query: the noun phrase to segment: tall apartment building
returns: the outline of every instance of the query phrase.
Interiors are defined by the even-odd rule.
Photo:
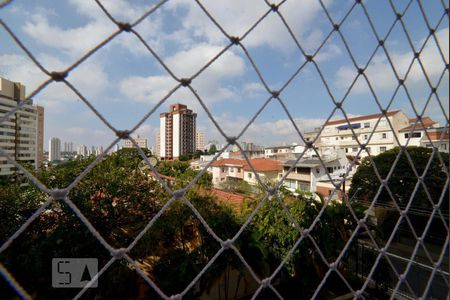
[[[197,131],[196,134],[196,150],[203,151],[205,150],[205,136],[203,132],[199,131]]]
[[[156,135],[156,153],[152,153],[155,155],[159,157],[160,155],[160,135],[159,131]]]
[[[59,138],[54,137],[49,140],[49,161],[57,161],[61,160],[61,142]]]
[[[138,135],[132,135],[133,138],[140,148],[148,149],[148,140],[145,138],[143,138]],[[134,146],[131,140],[125,140],[124,147],[125,148],[134,148]]]
[[[40,106],[37,106],[37,154],[36,167],[38,168],[42,166],[44,159],[44,107]]]
[[[166,160],[178,159],[181,156],[190,153],[195,152],[196,148],[196,116],[198,115],[186,107],[188,106],[181,104],[172,104],[169,112],[160,114],[160,146],[159,155],[161,159]]]
[[[78,147],[77,154],[84,157],[86,157],[88,155],[88,151],[86,146],[85,145],[81,145]]]
[[[10,158],[22,163],[29,163],[37,168],[38,150],[38,116],[37,107],[30,103],[22,106],[2,123],[0,125],[0,148],[7,153]],[[0,78],[0,118],[18,106],[18,102],[25,100],[25,86],[19,83]],[[15,166],[7,161],[5,157],[0,156],[0,175],[13,175],[17,170]],[[43,134],[43,127],[40,133]],[[43,150],[40,151],[43,155]]]
[[[64,144],[63,152],[68,153],[73,153],[74,151],[73,142],[64,142],[63,146]]]

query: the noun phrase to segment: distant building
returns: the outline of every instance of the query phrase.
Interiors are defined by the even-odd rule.
[[[156,152],[155,154],[158,158],[160,155],[160,134],[159,131],[156,135]]]
[[[205,151],[205,137],[203,132],[199,131],[197,131],[196,134],[196,150],[203,151]]]
[[[80,156],[86,157],[87,155],[88,157],[88,151],[86,146],[84,145],[80,145],[78,148],[77,154]]]
[[[59,138],[54,137],[49,140],[49,161],[57,161],[61,160],[61,142]]]
[[[43,163],[44,159],[44,107],[40,106],[37,106],[37,159],[36,164],[37,168],[41,167]]]
[[[63,151],[66,153],[70,153],[74,152],[73,147],[73,143],[71,142],[64,142],[63,144],[64,146]]]
[[[132,137],[140,148],[148,149],[148,140],[145,138],[143,138],[136,134],[137,135],[133,135]],[[124,148],[134,148],[134,146],[131,140],[125,140]]]
[[[195,152],[196,148],[196,116],[198,115],[186,107],[188,106],[181,104],[172,104],[169,112],[160,114],[160,128],[159,157],[164,160],[168,160],[177,159],[181,156],[190,153]]]
[[[292,158],[294,158],[295,149],[295,145],[290,145],[288,146],[280,146],[266,147],[264,150],[264,154],[265,158],[268,158],[280,160],[286,160]]]
[[[38,135],[44,131],[39,131],[37,107],[30,103],[22,106],[3,122],[0,125],[0,146],[13,160],[23,163],[29,163],[38,168],[37,162],[39,158],[39,153],[43,159],[43,146],[38,152],[39,142]],[[25,100],[25,86],[19,83],[0,78],[0,118],[11,111],[18,106],[19,102]],[[7,161],[5,157],[0,157],[0,175],[10,175],[18,171],[15,166]]]

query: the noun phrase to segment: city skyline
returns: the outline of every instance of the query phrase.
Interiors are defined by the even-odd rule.
[[[129,129],[176,84],[163,68],[135,37],[123,32],[116,40],[97,52],[69,74],[67,78],[115,128],[122,130]],[[117,29],[94,2],[76,1],[60,2],[42,1],[37,8],[30,9],[18,3],[2,10],[1,16],[41,63],[50,70],[63,70]],[[144,20],[136,29],[173,72],[181,78],[191,76],[225,47],[229,42],[195,4],[188,1],[172,1]],[[217,122],[229,136],[236,136],[270,95],[266,90],[245,54],[239,47],[232,47],[191,83]],[[108,146],[116,137],[71,90],[61,83],[52,83],[34,98],[35,102],[46,107],[45,141],[54,136],[65,137],[76,144]],[[277,16],[273,13],[242,41],[271,90],[278,90],[305,60]],[[316,69],[310,64],[306,64],[299,74],[280,95],[300,130],[306,132],[324,124],[335,107]],[[332,29],[317,1],[288,1],[279,8],[307,53],[313,53]],[[354,66],[342,40],[334,33],[314,58],[335,98],[341,100],[358,71]],[[293,126],[278,102],[271,101],[240,141],[263,141],[267,146],[301,141]],[[1,31],[0,38],[5,42],[0,52],[0,68],[3,76],[26,85],[28,92],[32,92],[46,77],[15,44],[7,32]],[[414,2],[403,19],[411,30],[409,34],[415,48],[421,49],[420,59],[431,83],[435,86],[443,70],[439,70],[441,55],[433,39],[426,39],[428,32],[423,29],[423,16]],[[227,3],[207,3],[206,7],[230,35],[241,36],[267,9],[265,3],[247,0],[242,11],[231,1]],[[198,101],[187,89],[179,89],[146,120],[136,133],[153,142],[159,129],[159,114],[172,104],[179,102],[184,103],[198,113],[197,127],[211,140],[224,141]],[[364,65],[378,44],[361,9],[358,5],[344,23],[342,29],[357,64]],[[382,106],[386,106],[393,96],[397,83],[384,53],[380,48],[367,68],[367,75]],[[373,96],[364,80],[359,79],[346,98],[343,106],[349,117],[379,112]],[[402,78],[410,63],[411,49],[406,36],[398,24],[384,43],[399,74]],[[426,80],[416,60],[405,83],[420,113],[428,97]],[[123,1],[105,1],[104,5],[118,20],[133,21],[151,7],[145,1],[138,1],[131,7]],[[396,17],[386,2],[370,1],[365,4],[379,31],[379,36],[384,37]],[[448,70],[436,90],[444,107],[444,113],[433,96],[424,113],[445,127],[448,110]],[[327,0],[326,5],[335,20],[341,20],[354,1],[340,2]],[[402,89],[394,98],[389,110],[401,109],[409,116],[415,115],[406,94]],[[436,29],[436,36],[444,56],[448,59],[448,20],[444,19]],[[440,10],[439,3],[431,3],[426,12],[435,17]],[[401,11],[406,7],[398,2],[396,10]],[[333,119],[342,117],[341,113],[334,113]]]

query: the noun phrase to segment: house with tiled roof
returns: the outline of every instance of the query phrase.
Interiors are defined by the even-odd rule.
[[[210,168],[213,178],[213,183],[215,187],[219,187],[224,182],[228,180],[243,180],[252,185],[257,185],[258,183],[256,177],[256,173],[263,182],[277,180],[278,174],[281,169],[280,162],[275,160],[262,158],[257,158],[249,160],[253,167],[252,169],[245,159],[226,158],[218,160],[212,163]]]
[[[447,127],[436,127],[438,128],[433,128],[427,129],[427,131],[421,139],[420,142],[420,146],[430,148],[434,147],[438,149],[440,152],[444,152],[448,153],[449,151],[449,128]]]
[[[423,117],[422,119],[412,118],[409,119],[409,125],[399,130],[399,140],[401,145],[414,146],[421,146],[421,140],[425,135],[425,130],[432,128],[439,127],[439,124],[431,119],[430,117]]]
[[[213,180],[213,185],[218,188],[221,184],[227,180],[243,180],[244,176],[244,168],[247,164],[246,160],[241,159],[229,158],[224,158],[226,159],[221,159],[214,161],[211,165],[209,169],[212,174]]]
[[[251,164],[253,168],[248,165],[244,166],[244,180],[252,185],[259,185],[257,178],[255,174],[257,174],[262,182],[266,183],[269,182],[274,182],[278,179],[278,175],[282,168],[280,162],[276,160],[263,158],[256,158],[250,160]]]

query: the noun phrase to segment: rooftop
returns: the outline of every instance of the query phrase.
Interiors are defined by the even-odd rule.
[[[355,117],[348,118],[348,121],[351,122],[367,120],[373,119],[377,119],[383,116],[383,114],[370,114],[372,115],[368,115]],[[329,121],[325,124],[328,125],[335,125],[343,123],[347,123],[347,121],[344,117],[344,119],[334,120]],[[396,110],[394,111],[390,111],[385,114],[389,117],[394,115],[399,112],[400,112],[400,110]]]

